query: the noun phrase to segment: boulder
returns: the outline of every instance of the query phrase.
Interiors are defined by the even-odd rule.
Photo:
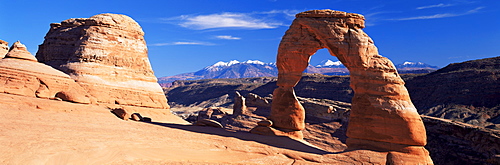
[[[19,95],[51,99],[55,99],[58,98],[62,100],[78,103],[83,103],[87,104],[90,103],[91,97],[84,89],[66,74],[47,65],[37,62],[36,60],[26,48],[25,46],[19,42],[14,43],[10,50],[4,58],[0,60],[0,92]]]
[[[111,113],[115,114],[117,117],[123,120],[129,120],[131,118],[132,114],[123,108],[113,108],[112,110],[111,108]]]
[[[272,125],[272,121],[270,120],[264,120],[257,122],[258,126],[269,127],[273,126]]]
[[[223,128],[223,126],[218,122],[214,120],[208,119],[202,119],[197,121],[192,125],[199,126],[208,126],[218,128]]]
[[[8,42],[1,40],[0,41],[0,59],[4,58],[5,56],[8,52],[9,48],[8,46]]]
[[[140,116],[140,113],[134,113],[131,115],[131,119],[135,121],[143,121],[144,119],[141,114]]]
[[[309,59],[317,50],[325,48],[329,50],[330,54],[337,57],[348,69],[350,73],[351,83],[354,93],[347,132],[347,146],[352,150],[365,149],[388,152],[387,162],[398,164],[432,164],[429,154],[423,146],[427,144],[426,133],[422,120],[412,102],[401,78],[392,62],[388,59],[379,55],[372,39],[363,30],[364,26],[364,15],[331,10],[312,10],[297,14],[295,19],[283,37],[278,49],[277,60],[276,64],[278,68],[278,88],[274,91],[270,118],[273,122],[273,127],[298,131],[304,130],[304,109],[298,101],[293,89],[299,81],[303,72],[309,64]],[[407,162],[401,162],[406,158]]]
[[[98,103],[114,104],[169,109],[167,101],[151,67],[148,57],[146,43],[144,39],[144,33],[138,23],[128,16],[117,14],[100,14],[87,18],[74,18],[62,21],[61,23],[53,23],[45,37],[44,43],[40,45],[36,57],[39,61],[67,73],[92,95],[96,98]]]

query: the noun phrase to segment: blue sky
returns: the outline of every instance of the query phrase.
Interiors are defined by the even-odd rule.
[[[72,18],[87,18],[100,13],[112,13],[125,14],[136,20],[143,28],[148,46],[150,60],[156,75],[160,77],[195,71],[219,61],[240,60],[260,60],[264,62],[274,62],[280,40],[298,12],[315,9],[330,9],[362,14],[366,17],[366,26],[364,30],[375,42],[380,54],[390,59],[396,64],[406,61],[417,61],[443,67],[450,63],[490,57],[500,56],[500,1],[494,0],[364,0],[227,0],[137,1],[122,0],[118,1],[67,1],[54,0],[48,1],[0,0],[0,39],[12,43],[19,40],[27,46],[30,52],[35,54],[49,28],[49,24]],[[311,59],[312,65],[327,59],[337,60],[325,50],[320,50]]]

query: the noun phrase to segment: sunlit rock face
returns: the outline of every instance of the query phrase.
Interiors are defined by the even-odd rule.
[[[363,15],[330,10],[312,10],[297,14],[295,19],[289,29],[283,37],[278,49],[277,62],[279,73],[277,85],[280,86],[273,92],[273,103],[270,118],[273,123],[273,127],[283,129],[299,131],[304,129],[304,109],[297,100],[292,88],[297,84],[308,65],[310,57],[319,49],[327,48],[332,56],[336,56],[349,70],[351,78],[351,86],[355,93],[353,98],[347,133],[347,144],[350,149],[367,149],[379,151],[389,151],[387,158],[387,163],[400,164],[412,162],[414,163],[433,164],[427,151],[423,146],[426,145],[426,132],[422,121],[410,99],[409,95],[403,81],[398,74],[394,65],[390,60],[379,55],[372,39],[361,29],[365,28]]]
[[[1,40],[0,41],[0,59],[5,57],[5,56],[8,52],[9,48],[8,46],[8,42]]]
[[[91,99],[88,93],[78,84],[66,74],[47,65],[37,62],[36,58],[27,50],[26,46],[17,41],[17,42],[13,44],[3,59],[0,59],[0,92],[5,93],[25,96],[51,99],[55,99],[57,98],[66,101],[78,103],[83,103],[87,104],[91,102]]]
[[[97,98],[97,102],[104,103],[160,108],[169,108],[167,101],[159,85],[149,62],[147,47],[144,38],[144,33],[138,23],[128,16],[117,14],[100,14],[87,18],[74,18],[63,21],[60,23],[52,23],[49,31],[45,37],[45,41],[39,47],[36,57],[39,61],[67,73],[83,87],[88,90],[91,95]]]

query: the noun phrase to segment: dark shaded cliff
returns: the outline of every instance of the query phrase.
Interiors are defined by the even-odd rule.
[[[490,58],[451,64],[432,73],[411,78],[406,81],[406,86],[409,92],[413,102],[421,114],[449,119],[476,125],[494,128],[499,126],[491,124],[500,124],[500,57]]]

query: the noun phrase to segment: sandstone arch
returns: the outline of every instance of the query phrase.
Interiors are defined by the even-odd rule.
[[[391,61],[379,55],[372,39],[363,31],[364,25],[364,19],[363,15],[330,10],[312,10],[297,14],[295,19],[289,29],[283,37],[278,49],[277,62],[279,73],[277,86],[280,86],[273,92],[273,100],[271,113],[269,119],[273,121],[273,127],[285,132],[299,131],[305,128],[304,120],[305,116],[304,109],[296,99],[293,89],[300,79],[303,72],[308,65],[310,57],[319,49],[327,48],[331,55],[335,56],[349,69],[351,78],[351,86],[355,93],[352,102],[352,106],[347,133],[348,138],[347,144],[350,149],[366,149],[389,152],[387,161],[395,163],[399,161],[411,159],[413,162],[433,164],[427,152],[423,147],[426,143],[426,132],[422,121],[411,101],[403,82]],[[400,153],[405,153],[403,157]]]

